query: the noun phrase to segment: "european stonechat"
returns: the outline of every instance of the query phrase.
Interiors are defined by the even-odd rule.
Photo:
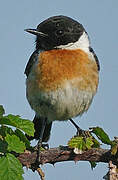
[[[25,70],[25,73],[27,77],[26,82],[26,95],[29,103],[31,107],[35,112],[34,122],[35,132],[34,137],[29,137],[29,139],[39,139],[40,143],[49,141],[50,134],[52,122],[56,120],[61,121],[66,121],[77,116],[81,115],[88,110],[89,107],[97,90],[99,78],[99,70],[100,68],[98,59],[96,55],[91,47],[88,35],[83,26],[78,22],[69,17],[64,16],[59,16],[51,17],[44,21],[39,24],[36,29],[26,29],[26,31],[32,34],[36,35],[36,48],[30,58]]]

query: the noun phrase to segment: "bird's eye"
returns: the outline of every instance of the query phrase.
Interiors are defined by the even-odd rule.
[[[57,30],[56,33],[56,35],[60,36],[63,35],[64,31],[62,30]]]

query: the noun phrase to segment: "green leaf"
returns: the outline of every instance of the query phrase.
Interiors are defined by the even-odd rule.
[[[2,117],[5,113],[5,111],[2,105],[0,105],[0,117]]]
[[[17,128],[24,131],[26,134],[30,136],[34,136],[34,124],[29,120],[20,118],[20,116],[16,115],[17,116],[10,114],[7,116],[3,116],[5,117],[0,118],[0,124],[9,125]]]
[[[101,128],[99,127],[92,127],[94,128],[90,128],[92,129],[92,133],[93,133],[105,144],[111,145],[112,142],[111,141],[109,138],[109,136],[105,133],[107,132],[103,132],[105,131]]]
[[[83,137],[80,137],[79,136],[75,137],[71,138],[72,139],[68,142],[68,146],[71,148],[78,148],[80,150],[85,150],[86,149],[86,145]]]
[[[15,133],[20,139],[20,140],[24,142],[26,147],[29,148],[30,148],[30,142],[29,141],[23,133],[24,132],[21,132],[18,128],[17,130],[16,128]]]
[[[8,151],[13,151],[17,153],[23,153],[26,148],[25,145],[26,144],[19,140],[21,139],[15,135],[11,135],[7,134],[7,137],[6,135],[5,139],[8,144]]]
[[[14,134],[13,130],[9,127],[5,126],[2,125],[0,128],[0,134],[3,138],[6,137],[7,134],[11,134],[10,135]]]
[[[9,153],[7,155],[0,158],[0,180],[23,180],[22,174],[24,173],[23,170],[22,166],[19,160],[13,155]]]
[[[8,146],[6,142],[5,141],[0,139],[0,155],[2,153],[6,153],[7,151],[7,146]]]
[[[97,163],[93,161],[89,161],[91,166],[92,171],[95,167],[96,167]]]
[[[24,142],[27,148],[30,148],[30,143],[28,139],[26,137],[23,132],[18,129],[15,130],[15,132],[10,128],[6,126],[3,126],[3,124],[0,128],[0,136],[2,136],[2,139],[6,137],[7,134],[14,135],[18,136],[20,139],[20,140]]]
[[[118,151],[118,144],[116,142],[112,142],[111,149],[111,153],[112,155],[116,155],[116,154]]]
[[[93,136],[93,143],[94,143],[92,147],[95,148],[100,148],[100,144]]]
[[[86,144],[86,148],[89,149],[91,149],[93,144],[94,144],[94,143],[91,137],[89,137],[85,139]]]

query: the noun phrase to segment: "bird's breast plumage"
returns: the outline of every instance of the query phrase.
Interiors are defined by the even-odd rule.
[[[55,90],[60,86],[61,88],[64,84],[65,86],[65,81],[72,80],[76,78],[79,80],[75,82],[75,87],[77,84],[78,88],[78,89],[82,89],[86,88],[90,86],[94,89],[98,88],[97,87],[98,81],[98,72],[96,62],[90,59],[89,58],[87,54],[81,50],[50,50],[52,51],[41,52],[38,58],[38,63],[35,69],[36,77],[38,85],[40,89],[46,91]],[[80,83],[80,84],[77,83],[81,82]]]
[[[53,119],[60,119],[58,120],[67,119],[76,116],[82,113],[87,110],[92,100],[92,99],[96,92],[98,84],[98,70],[97,66],[96,61],[90,58],[87,53],[79,49],[75,50],[60,49],[56,50],[44,51],[38,55],[37,60],[34,64],[30,73],[27,79],[27,97],[30,104],[33,109],[42,116],[49,116],[49,119],[53,118]]]

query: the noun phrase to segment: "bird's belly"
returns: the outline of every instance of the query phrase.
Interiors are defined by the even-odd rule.
[[[80,90],[77,88],[72,86],[71,80],[70,82],[65,83],[65,87],[61,87],[56,90],[52,91],[47,91],[45,92],[35,88],[32,93],[31,91],[30,93],[31,88],[28,88],[28,84],[27,87],[27,98],[32,108],[36,113],[38,115],[43,117],[47,117],[49,121],[60,120],[67,120],[70,118],[75,117],[82,114],[84,112],[88,110],[89,106],[90,105],[93,98],[94,94],[92,91]]]

